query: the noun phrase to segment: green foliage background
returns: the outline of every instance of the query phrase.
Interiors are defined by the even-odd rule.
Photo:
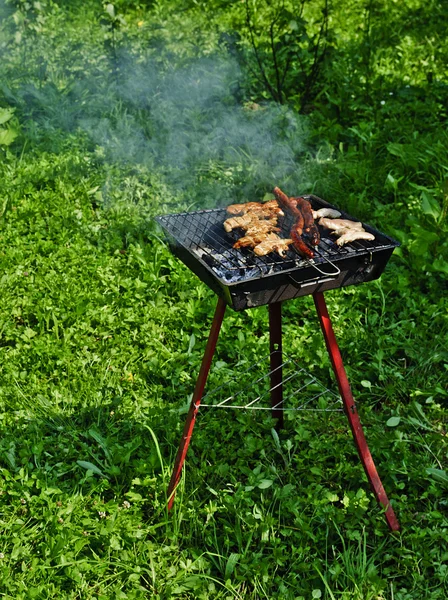
[[[0,3],[0,251],[2,301],[0,309],[0,596],[6,598],[321,598],[414,600],[447,597],[447,367],[448,182],[446,5],[441,2],[374,0],[278,2],[180,1],[102,3],[10,0]],[[365,479],[343,416],[311,413],[290,414],[279,437],[272,431],[273,421],[244,413],[201,412],[172,516],[166,515],[166,486],[217,298],[170,254],[152,218],[157,214],[225,204],[229,200],[260,199],[278,183],[291,193],[315,192],[401,241],[380,281],[327,293],[326,297],[374,459],[403,528],[400,534],[390,535]],[[239,314],[227,312],[209,385],[213,387],[236,375],[268,353],[267,310],[263,307]],[[285,304],[285,347],[298,363],[327,386],[335,387],[310,298]]]

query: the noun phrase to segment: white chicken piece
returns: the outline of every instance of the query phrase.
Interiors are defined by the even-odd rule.
[[[361,222],[352,221],[347,219],[338,219],[322,218],[318,221],[320,225],[326,228],[334,231],[337,235],[341,235],[347,231],[352,230],[364,231],[364,229]]]
[[[334,209],[326,208],[322,208],[316,211],[313,211],[313,217],[315,220],[321,218],[337,218],[341,216],[340,212]]]
[[[338,246],[342,246],[347,243],[352,242],[359,239],[366,240],[374,240],[375,236],[372,234],[367,232],[363,229],[361,230],[352,228],[351,230],[347,230],[340,236],[336,242]]]

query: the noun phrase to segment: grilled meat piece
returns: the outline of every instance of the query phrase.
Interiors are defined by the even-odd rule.
[[[337,235],[339,231],[340,232],[344,232],[344,230],[353,230],[353,229],[362,231],[364,230],[361,222],[358,222],[346,219],[336,219],[322,218],[318,221],[320,225],[326,228],[335,231]],[[339,233],[340,236],[342,233]]]
[[[276,200],[272,200],[264,203],[258,202],[250,202],[242,204],[237,204],[229,205],[226,210],[229,214],[234,215],[243,215],[249,213],[264,213],[267,215],[271,213],[275,215],[282,216],[284,215]]]
[[[315,220],[316,220],[323,217],[326,218],[337,218],[341,216],[340,212],[336,210],[328,208],[322,208],[316,211],[313,211],[313,216]]]
[[[316,246],[320,243],[320,236],[319,231],[317,227],[314,222],[313,211],[311,205],[309,201],[301,197],[292,199],[297,201],[297,208],[302,212],[304,219],[304,231],[311,239],[311,243]]]
[[[309,201],[302,197],[288,197],[280,188],[275,187],[273,191],[281,207],[285,209],[296,218],[290,234],[293,240],[294,246],[300,254],[306,258],[310,258],[314,257],[314,253],[307,245],[302,236],[304,234],[309,237],[312,244],[316,246],[320,243],[320,235],[317,227],[314,222],[312,207]]]
[[[259,208],[261,204],[260,202],[250,202],[246,203],[229,205],[226,209],[229,214],[236,215],[246,214],[248,212],[258,207]]]
[[[375,239],[374,235],[365,231],[361,222],[358,222],[346,219],[337,219],[321,218],[319,224],[326,228],[331,229],[333,233],[337,235],[339,239],[335,242],[341,247],[345,244],[360,239],[369,240],[373,240]]]
[[[313,212],[309,201],[302,197],[295,197],[290,199],[295,204],[297,209],[302,213],[304,220],[304,228],[307,233],[310,228],[314,223]]]
[[[306,258],[314,258],[314,252],[308,247],[303,239],[301,234],[302,230],[301,228],[294,225],[291,230],[290,234],[295,248],[299,253],[302,256]]]
[[[278,232],[282,229],[276,226],[276,220],[260,220],[258,221],[254,221],[247,230],[245,235],[248,236],[258,234],[268,233],[273,232]]]
[[[265,232],[257,232],[250,235],[244,236],[237,240],[237,241],[233,246],[233,248],[238,249],[244,247],[249,247],[253,248],[259,244],[265,241],[270,234]]]
[[[269,234],[273,232],[278,232],[282,230],[276,226],[270,221],[259,221],[258,223],[254,223],[246,232],[246,235],[237,240],[237,241],[232,247],[236,249],[243,247],[253,247],[263,242],[267,238]]]
[[[288,199],[288,201],[291,200],[290,204],[294,209],[294,214],[296,215],[296,219],[290,231],[290,235],[294,246],[301,256],[308,258],[312,258],[314,254],[311,249],[307,246],[302,237],[303,230],[305,223],[304,215],[302,211],[297,208],[297,202],[294,201],[297,199]]]
[[[257,203],[253,202],[239,205],[232,205],[227,208],[227,212],[231,214],[240,214],[240,216],[231,217],[224,222],[224,229],[229,232],[236,228],[241,228],[246,230],[246,234],[234,243],[233,248],[237,249],[246,247],[250,247],[254,248],[254,252],[260,256],[276,250],[283,256],[288,247],[287,243],[274,233],[281,231],[277,224],[279,215],[284,215],[276,200],[263,203]]]
[[[281,208],[283,208],[289,212],[293,215],[297,217],[301,215],[300,211],[297,207],[297,199],[288,197],[279,187],[275,187],[273,192],[276,197]]]
[[[250,247],[254,248],[257,245],[263,242],[266,238],[267,234],[263,233],[256,233],[252,235],[247,235],[240,238],[237,241],[233,246],[234,249],[239,249],[245,247]]]
[[[340,236],[336,242],[338,246],[342,246],[347,243],[352,242],[359,239],[366,240],[374,240],[375,238],[374,234],[369,233],[364,230],[354,229],[350,229],[352,230],[347,230]]]
[[[275,251],[283,258],[288,250],[288,246],[294,241],[291,239],[285,239],[281,238],[274,233],[269,233],[271,234],[266,235],[265,239],[254,247],[254,253],[259,256],[263,256],[272,252]]]
[[[224,221],[224,227],[225,231],[230,232],[234,229],[238,228],[247,229],[252,225],[259,222],[260,220],[258,215],[254,213],[249,213],[236,217],[232,217]]]
[[[244,215],[237,217],[232,217],[223,222],[225,231],[230,232],[234,229],[239,228],[246,230],[256,227],[261,228],[267,231],[271,228],[271,230],[277,226],[278,216],[271,213],[267,217],[263,214],[250,212]]]
[[[277,225],[277,221],[279,216],[285,215],[278,205],[276,200],[264,203],[251,202],[244,204],[237,204],[227,207],[227,211],[230,214],[239,214],[240,216],[231,217],[224,222],[224,227],[227,232],[229,232],[236,228],[248,229],[253,223],[267,220],[273,222],[274,226]]]

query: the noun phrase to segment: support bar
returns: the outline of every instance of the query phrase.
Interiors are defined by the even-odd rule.
[[[283,428],[284,420],[282,407],[283,399],[282,372],[282,305],[280,301],[269,305],[270,352],[270,366],[271,374],[270,378],[271,388],[272,417],[277,420],[276,427],[277,431]]]
[[[171,510],[174,500],[175,494],[175,490],[178,484],[193,431],[198,410],[200,405],[216,346],[226,308],[226,303],[219,297],[213,320],[196,385],[191,402],[184,427],[183,434],[181,439],[167,493],[168,495],[168,510]]]
[[[338,345],[334,333],[324,297],[322,292],[314,292],[313,297],[316,309],[336,378],[346,413],[360,458],[367,476],[378,502],[384,507],[386,520],[390,529],[394,531],[400,530],[400,526],[385,491],[368,447],[347,377]]]

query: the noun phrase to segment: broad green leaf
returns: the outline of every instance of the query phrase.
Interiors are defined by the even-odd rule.
[[[391,143],[387,144],[387,149],[389,153],[395,156],[397,156],[401,158],[404,158],[405,154],[405,148],[403,144],[395,143]]]
[[[121,550],[121,546],[119,537],[115,535],[113,535],[110,540],[110,547],[114,550]]]
[[[401,420],[401,418],[397,416],[387,419],[389,420],[386,422],[386,426],[390,427],[394,427],[398,426]]]
[[[441,238],[436,232],[427,230],[419,225],[413,223],[412,228],[412,232],[416,237],[416,241],[421,239],[429,243],[437,242]]]
[[[231,576],[240,557],[240,554],[236,553],[231,553],[227,561],[225,569],[225,580],[229,579]]]
[[[363,380],[360,382],[363,387],[370,389],[371,387],[371,382],[367,380]]]
[[[273,481],[272,480],[264,479],[256,486],[260,489],[266,489],[270,487],[273,483]]]
[[[447,274],[448,276],[448,262],[445,260],[440,258],[436,258],[432,263],[432,268],[433,270],[442,272]]]
[[[326,494],[326,498],[331,502],[338,502],[339,500],[339,498],[337,494],[331,492],[327,492]]]
[[[12,118],[15,109],[11,108],[0,108],[0,125],[2,125],[7,122]]]
[[[187,353],[189,355],[190,355],[195,345],[196,341],[194,333],[190,336],[189,345],[189,347]]]
[[[436,220],[440,217],[441,211],[439,204],[435,198],[426,191],[422,191],[421,196],[421,205],[423,213],[432,217]]]
[[[444,470],[432,468],[426,468],[426,473],[432,478],[441,483],[446,487],[448,488],[448,474]]]
[[[16,138],[18,134],[17,130],[11,129],[0,129],[0,145],[2,145],[9,146]]]
[[[76,460],[77,464],[83,468],[87,470],[89,470],[98,475],[103,476],[104,476],[103,472],[95,465],[92,463],[88,461],[84,461]]]
[[[114,18],[115,16],[115,8],[113,4],[109,3],[108,2],[105,9],[111,18]]]
[[[411,409],[414,413],[420,420],[425,422],[426,424],[430,424],[430,423],[424,411],[422,406],[419,402],[415,401],[413,401],[410,406]]]
[[[263,197],[263,202],[264,202],[275,199],[275,195],[273,193],[267,192]]]
[[[271,430],[271,434],[273,438],[276,447],[280,452],[281,450],[281,446],[279,437],[277,432],[273,427]]]
[[[112,458],[108,448],[107,442],[98,432],[91,428],[88,432],[90,436],[94,439],[103,450],[107,458],[110,462],[112,462]]]

